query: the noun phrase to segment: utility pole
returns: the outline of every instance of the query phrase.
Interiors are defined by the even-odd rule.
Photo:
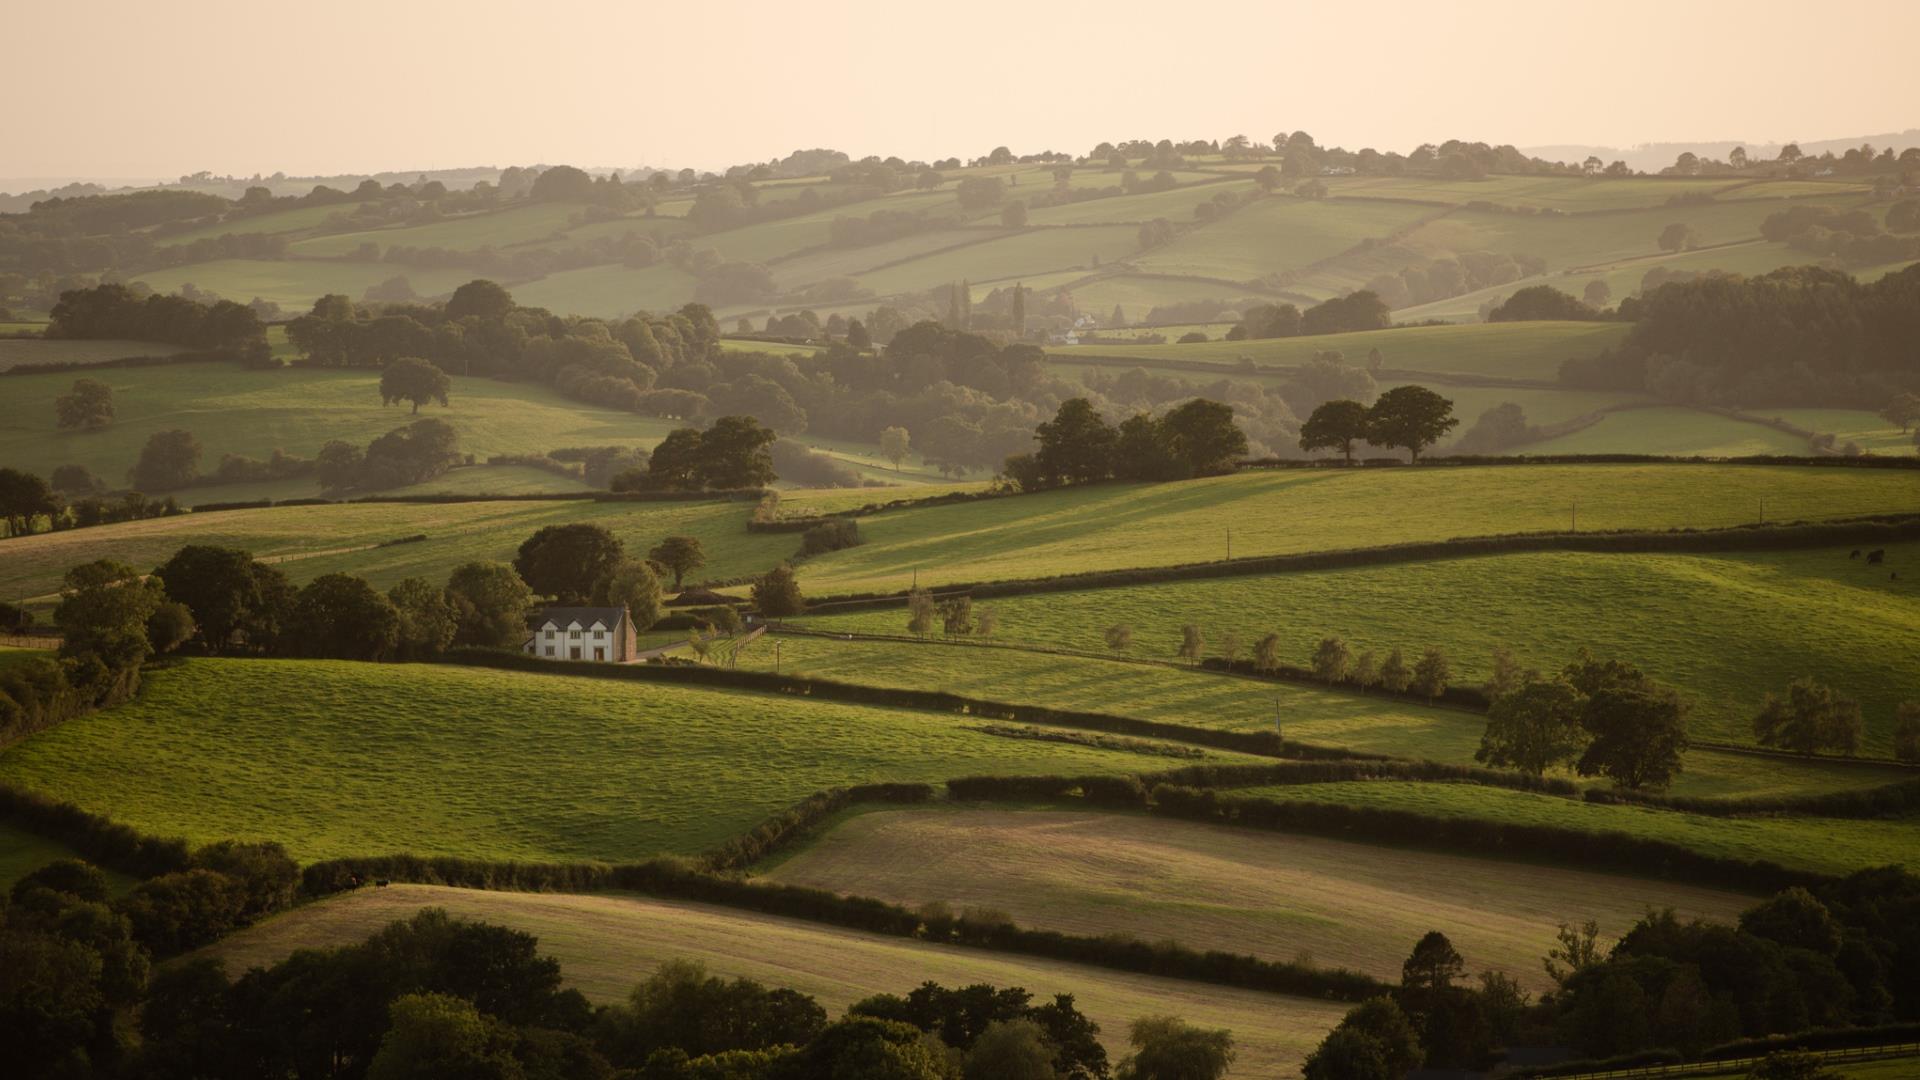
[[[1765,521],[1765,515],[1764,494],[1759,497],[1759,524],[1764,525]]]
[[[1275,733],[1277,738],[1282,738],[1282,700],[1281,695],[1275,694]]]
[[[1231,527],[1229,523],[1226,528],[1226,559],[1230,561],[1232,559],[1231,546]]]
[[[1578,529],[1578,506],[1577,497],[1575,497],[1572,506],[1572,531],[1577,533]]]
[[[776,638],[774,650],[774,674],[778,675],[780,668],[780,640]]]

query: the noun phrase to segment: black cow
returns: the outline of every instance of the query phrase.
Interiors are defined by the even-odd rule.
[[[1875,549],[1867,554],[1866,560],[1869,565],[1881,564],[1884,560],[1885,554],[1885,549]]]
[[[377,879],[375,883],[377,887],[386,887],[391,884],[390,879]]]
[[[1850,552],[1849,559],[1858,559],[1862,553],[1860,549],[1855,549]]]

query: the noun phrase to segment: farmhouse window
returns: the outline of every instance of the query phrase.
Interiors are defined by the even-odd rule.
[[[569,632],[569,636],[570,640],[580,640],[582,636],[580,629],[571,629]]]
[[[550,658],[556,656],[556,649],[553,645],[548,645],[545,650],[545,655]]]

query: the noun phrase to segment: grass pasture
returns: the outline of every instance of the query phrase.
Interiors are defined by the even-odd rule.
[[[1239,795],[1410,811],[1426,815],[1621,833],[1679,844],[1711,855],[1748,860],[1769,860],[1790,868],[1837,875],[1872,866],[1902,864],[1912,867],[1920,853],[1920,820],[1858,820],[1803,817],[1711,817],[1635,806],[1596,804],[1544,795],[1450,783],[1371,782],[1268,787],[1236,790]]]
[[[615,263],[557,272],[536,280],[515,285],[512,291],[518,303],[574,314],[613,318],[644,311],[662,313],[674,310],[693,299],[695,278],[677,267],[664,263],[635,270]]]
[[[1471,764],[1485,723],[1479,714],[1392,699],[1153,664],[1009,648],[784,636],[762,639],[740,654],[740,667],[771,671],[777,659],[780,671],[848,682],[944,691],[977,698],[1121,715],[1140,719],[1238,731],[1269,730],[1278,716],[1287,737],[1306,743],[1457,764]],[[1735,795],[1772,796],[1872,787],[1911,778],[1913,773],[1892,767],[1876,768],[1695,749],[1673,789],[1676,794],[1704,797]],[[1157,640],[1134,651],[1144,659],[1172,660],[1172,643]],[[904,633],[905,611],[895,611],[890,625],[876,618],[877,628]],[[998,601],[980,605],[1004,611]]]
[[[83,340],[11,339],[0,338],[0,372],[25,364],[56,363],[91,363],[143,356],[168,356],[184,351],[180,346],[162,343],[116,340]],[[5,401],[18,401],[26,384],[9,380]],[[83,371],[64,373],[68,386],[74,378],[101,376]],[[15,379],[35,379],[43,376],[19,376]],[[51,412],[47,420],[51,427]]]
[[[978,244],[967,245],[854,275],[855,282],[881,296],[921,291],[963,279],[976,283],[1003,282],[1064,270],[1096,267],[1122,258],[1137,249],[1137,229],[1129,224],[1028,230]]]
[[[1554,380],[1564,359],[1590,356],[1621,343],[1630,327],[1620,323],[1529,322],[1458,326],[1424,326],[1341,334],[1255,340],[1131,346],[1067,346],[1048,349],[1049,357],[1066,362],[1082,356],[1112,357],[1150,362],[1156,360],[1196,361],[1222,365],[1224,375],[1243,358],[1252,359],[1257,369],[1305,365],[1318,351],[1341,351],[1349,364],[1364,365],[1372,349],[1381,351],[1383,368],[1420,374],[1457,374],[1543,381]],[[1392,377],[1385,377],[1382,386],[1394,385]]]
[[[1909,571],[1898,580],[1847,556],[1847,549],[1702,555],[1545,552],[1007,597],[993,600],[1002,639],[1099,651],[1106,626],[1130,623],[1137,652],[1150,656],[1172,656],[1184,623],[1199,623],[1215,643],[1231,630],[1247,646],[1270,630],[1281,635],[1283,659],[1305,665],[1319,639],[1337,633],[1356,651],[1401,649],[1410,665],[1428,644],[1444,648],[1457,684],[1484,681],[1493,649],[1506,645],[1524,665],[1558,671],[1580,646],[1634,663],[1695,697],[1694,737],[1747,743],[1763,690],[1781,690],[1794,676],[1811,675],[1858,699],[1864,708],[1865,754],[1889,755],[1894,709],[1920,682],[1920,657],[1911,646],[1920,634],[1920,542],[1889,545],[1888,566]],[[904,614],[890,610],[810,618],[818,629],[901,632]]]
[[[460,251],[508,247],[556,238],[584,215],[584,205],[550,202],[533,202],[522,205],[456,216],[428,224],[333,234],[296,241],[288,247],[291,255],[308,258],[335,258],[349,255],[366,243],[374,243],[383,251],[396,246],[443,248]]]
[[[5,823],[0,823],[0,892],[9,892],[17,881],[45,865],[63,859],[83,858],[77,853],[56,841]],[[127,876],[102,868],[113,892],[117,894],[130,888],[134,882]]]
[[[277,260],[225,259],[143,272],[135,277],[160,293],[174,293],[186,284],[244,304],[257,297],[274,302],[291,311],[305,311],[321,295],[342,294],[358,302],[369,288],[399,275],[406,278],[417,295],[424,297],[444,296],[476,276],[472,271],[456,268],[407,267],[392,263],[327,259],[285,259]]]
[[[1477,202],[1535,209],[1551,209],[1572,213],[1656,207],[1675,195],[1710,193],[1729,187],[1729,180],[1717,178],[1651,180],[1644,178],[1625,179],[1502,175],[1476,180],[1448,180],[1435,177],[1356,176],[1326,179],[1330,194],[1344,198],[1366,198],[1420,201],[1459,206]]]
[[[1244,281],[1303,268],[1350,250],[1364,240],[1384,238],[1433,214],[1431,208],[1389,202],[1266,198],[1181,235],[1163,247],[1147,252],[1133,261],[1141,268],[1152,272]],[[1195,193],[1194,202],[1203,201],[1204,191]]]
[[[226,838],[277,839],[300,861],[399,852],[496,859],[624,861],[704,851],[817,790],[868,781],[932,781],[972,774],[1129,773],[1164,759],[1062,743],[1002,738],[970,730],[968,718],[765,695],[452,666],[198,659],[153,674],[136,702],[69,721],[0,752],[0,780],[71,802],[144,831],[202,842]]]
[[[1345,1012],[1345,1005],[923,943],[700,905],[621,895],[566,895],[492,892],[408,885],[331,897],[241,931],[205,951],[223,960],[230,975],[280,961],[294,950],[355,943],[427,906],[536,934],[542,954],[558,958],[566,981],[596,1003],[618,1002],[659,964],[672,958],[700,961],[715,975],[749,978],[811,994],[835,1017],[854,1002],[878,993],[905,993],[926,979],[957,987],[979,983],[1026,988],[1040,1002],[1057,993],[1072,993],[1079,1008],[1100,1024],[1109,1055],[1117,1061],[1124,1051],[1127,1025],[1140,1016],[1173,1013],[1201,1026],[1233,1029],[1239,1054],[1234,1076],[1288,1076]]]
[[[1721,527],[1753,523],[1763,496],[1770,522],[1920,509],[1920,486],[1904,471],[1700,464],[1438,467],[1431,469],[1273,470],[1159,485],[1104,484],[967,504],[904,509],[861,519],[863,545],[812,559],[799,572],[810,595],[905,589],[915,580],[928,584],[988,581],[1218,560],[1227,555],[1227,529],[1232,528],[1232,555],[1241,557],[1567,528],[1577,498],[1581,530]]]
[[[203,445],[200,472],[212,474],[225,453],[267,459],[275,448],[309,459],[331,438],[363,444],[413,419],[406,406],[381,406],[378,371],[304,368],[252,372],[230,364],[208,363],[10,376],[0,399],[0,462],[45,476],[60,464],[82,464],[110,485],[119,486],[150,435],[176,427],[192,431]],[[446,420],[460,433],[459,449],[485,460],[491,455],[540,453],[569,446],[617,445],[652,446],[676,425],[670,422],[567,400],[543,384],[453,375],[449,407],[429,406],[420,415]],[[82,375],[105,382],[114,389],[116,419],[106,429],[88,432],[57,429],[53,404]],[[180,492],[184,503],[235,498],[220,485]],[[317,485],[306,480],[280,497],[317,494]]]
[[[1573,433],[1515,448],[1519,452],[1531,454],[1600,454],[1623,453],[1722,457],[1760,455],[1799,455],[1811,452],[1806,439],[1774,428],[1697,409],[1675,406],[1653,406],[1611,412],[1593,425]]]
[[[1618,937],[1649,908],[1673,907],[1684,916],[1730,922],[1754,900],[1736,893],[1575,870],[1099,811],[1011,810],[981,805],[919,810],[874,809],[844,816],[834,828],[760,875],[769,880],[914,905],[932,901],[1005,910],[1017,924],[1094,937],[1116,933],[1286,961],[1309,955],[1321,966],[1346,967],[1394,983],[1408,952],[1424,931],[1443,926],[1471,970],[1502,970],[1536,993],[1553,989],[1540,964],[1570,897],[1580,897],[1581,912]]]
[[[521,543],[544,525],[592,522],[610,529],[632,552],[642,553],[666,535],[683,534],[700,538],[709,562],[695,577],[723,580],[758,573],[791,554],[798,542],[792,535],[747,533],[744,526],[751,504],[721,500],[649,503],[566,501],[486,501],[442,504],[362,503],[214,511],[14,538],[4,541],[6,558],[0,561],[0,595],[33,598],[53,594],[66,567],[99,558],[112,558],[143,568],[158,565],[185,543],[237,546],[278,565],[296,584],[332,571],[358,574],[383,590],[411,575],[442,581],[454,566],[476,559],[510,561]],[[380,546],[384,542],[424,533],[426,541]]]

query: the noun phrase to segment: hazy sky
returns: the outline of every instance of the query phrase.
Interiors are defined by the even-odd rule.
[[[1532,0],[1526,3],[1293,0],[852,2],[777,0],[542,0],[538,3],[422,0],[201,0],[195,3],[28,0],[1,15],[0,99],[9,103],[10,131],[0,145],[0,177],[170,177],[190,172],[306,174],[504,164],[717,166],[814,146],[918,158],[981,155],[996,145],[1083,153],[1103,138],[1253,136],[1304,128],[1324,144],[1403,150],[1447,136],[1523,144],[1815,139],[1920,127],[1920,2],[1871,0],[1824,8],[1796,0]]]

